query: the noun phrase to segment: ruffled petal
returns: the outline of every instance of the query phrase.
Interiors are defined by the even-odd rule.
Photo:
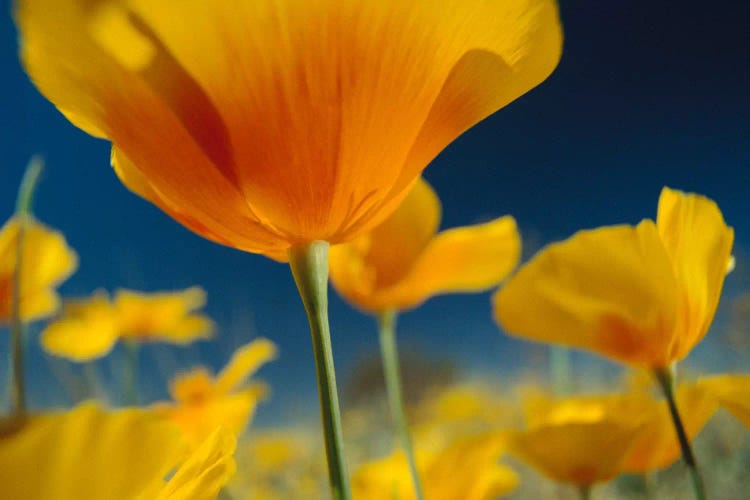
[[[679,297],[679,291],[670,262],[653,221],[644,221],[637,226],[614,226],[580,232],[564,242],[553,244],[544,249],[519,271],[493,298],[494,316],[503,329],[510,334],[531,340],[563,344],[587,349],[624,362],[654,367],[666,366],[671,364]]]
[[[657,226],[665,248],[671,259],[681,291],[682,309],[680,334],[674,347],[676,360],[682,359],[706,334],[715,314],[725,277],[729,268],[734,236],[733,228],[727,226],[720,210],[715,202],[703,196],[683,193],[665,187],[662,191],[658,204]]]

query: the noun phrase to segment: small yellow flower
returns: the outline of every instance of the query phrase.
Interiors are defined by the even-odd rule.
[[[722,407],[731,413],[746,426],[750,429],[750,374],[727,374],[702,378],[699,383]]]
[[[89,499],[128,500],[137,499],[204,500],[216,497],[219,487],[229,479],[233,466],[231,438],[220,432],[210,438],[192,455],[185,460],[185,444],[177,427],[142,409],[127,409],[109,412],[92,403],[86,403],[66,412],[32,415],[13,430],[6,430],[0,437],[0,480],[3,500],[74,500]],[[183,462],[167,485],[163,479]]]
[[[517,488],[519,481],[518,476],[508,467],[497,462],[507,446],[505,434],[492,432],[459,439],[441,451],[433,452],[418,448],[416,452],[417,464],[423,484],[425,497],[431,500],[489,500],[508,494]],[[394,498],[401,500],[414,499],[414,494],[407,462],[403,452],[399,450],[385,459],[362,465],[354,474],[352,483],[355,500],[378,500]]]
[[[157,341],[179,344],[186,344],[196,340],[210,338],[214,327],[213,322],[204,315],[193,312],[205,304],[205,293],[200,287],[193,287],[183,291],[147,294],[126,290],[117,291],[114,300],[110,301],[105,292],[96,292],[90,299],[66,302],[62,317],[48,325],[41,335],[42,346],[50,353],[77,361],[88,361],[108,354],[118,340],[138,342]]]
[[[590,487],[596,483],[610,480],[619,474],[629,451],[645,425],[637,415],[622,410],[633,403],[616,396],[588,396],[555,401],[540,397],[526,403],[526,430],[514,434],[510,441],[509,452],[552,479],[580,487]]]
[[[20,316],[22,321],[26,322],[36,320],[52,314],[59,308],[60,300],[55,288],[74,272],[78,264],[77,255],[67,244],[63,235],[28,217],[24,228],[21,280],[19,288]],[[14,280],[18,259],[18,241],[20,225],[20,219],[14,216],[0,230],[0,325],[8,323],[11,317]]]
[[[125,185],[204,238],[285,261],[288,248],[320,240],[338,244],[368,231],[392,212],[428,163],[462,132],[542,82],[555,67],[561,54],[562,36],[556,4],[551,0],[508,0],[492,2],[449,0],[436,3],[419,0],[204,1],[164,0],[16,0],[15,15],[21,37],[21,59],[33,82],[77,127],[113,143],[112,164]]]
[[[734,232],[726,225],[717,204],[705,197],[664,188],[660,196],[656,222],[646,219],[636,226],[620,225],[579,232],[567,241],[550,245],[519,270],[493,298],[495,318],[506,332],[529,339],[569,345],[590,350],[622,362],[654,369],[663,369],[684,358],[706,334],[714,316],[731,256]]]
[[[420,178],[396,211],[387,219],[373,230],[348,243],[332,247],[329,256],[331,282],[340,294],[358,307],[375,313],[390,309],[402,310],[414,307],[432,296],[440,293],[481,291],[496,285],[508,275],[519,262],[521,242],[514,219],[509,216],[502,217],[488,223],[457,228],[437,233],[440,222],[441,208],[439,199],[427,182]]]
[[[223,427],[238,435],[243,432],[251,417],[257,404],[269,391],[265,385],[257,383],[248,384],[247,380],[264,364],[276,358],[277,354],[276,346],[269,339],[257,339],[238,349],[224,369],[215,377],[202,367],[176,377],[170,384],[170,391],[174,403],[159,403],[154,406],[155,410],[179,426],[193,445],[198,445],[219,426]]]

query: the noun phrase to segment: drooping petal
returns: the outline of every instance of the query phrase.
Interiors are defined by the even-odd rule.
[[[705,388],[711,396],[724,408],[731,413],[746,426],[750,429],[750,374],[728,374],[703,378],[699,382],[700,386]]]
[[[20,314],[23,321],[31,321],[54,313],[59,306],[61,300],[54,289],[74,272],[78,264],[77,255],[68,245],[62,234],[38,222],[32,218],[27,218],[23,235],[23,248],[20,291]],[[16,217],[8,221],[0,230],[0,324],[7,322],[11,316],[14,276],[18,261],[18,242],[21,220]]]
[[[494,315],[499,324],[510,334],[532,340],[558,343],[591,350],[624,362],[652,367],[670,365],[679,304],[679,291],[669,259],[653,222],[644,220],[637,226],[614,226],[579,232],[568,240],[548,246],[518,271],[493,298]]]
[[[510,274],[519,261],[521,250],[520,236],[517,230],[515,220],[509,216],[504,216],[488,223],[451,229],[442,232],[433,239],[420,255],[407,275],[392,287],[378,290],[370,300],[381,307],[410,308],[437,294],[463,292],[478,292],[497,285]]]
[[[657,226],[667,252],[671,259],[680,289],[683,313],[680,317],[684,324],[680,328],[683,333],[676,338],[674,359],[679,360],[685,357],[688,353],[706,334],[715,314],[724,280],[729,268],[734,236],[733,229],[727,226],[716,202],[700,195],[683,193],[664,187],[658,203]]]
[[[48,325],[40,336],[40,341],[43,348],[51,354],[67,358],[79,362],[90,361],[106,355],[111,351],[120,336],[116,314],[106,294],[98,291],[89,299],[85,300],[69,301],[65,303],[62,316]]]
[[[0,477],[3,498],[31,500],[75,500],[93,498],[105,498],[115,500],[129,500],[135,498],[151,484],[162,479],[180,460],[184,452],[184,444],[176,428],[147,411],[136,409],[128,409],[109,412],[92,403],[86,403],[70,411],[31,416],[20,429],[0,437]]]
[[[259,338],[235,350],[230,361],[217,376],[214,386],[215,393],[220,394],[227,394],[237,389],[245,383],[247,379],[253,375],[261,366],[274,359],[278,356],[278,351],[275,344],[269,340],[264,338]]]

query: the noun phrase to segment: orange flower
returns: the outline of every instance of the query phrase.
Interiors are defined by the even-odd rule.
[[[718,375],[704,378],[699,381],[699,385],[705,389],[721,406],[732,414],[750,429],[750,374],[727,374],[725,375]]]
[[[78,264],[77,255],[67,244],[63,235],[30,218],[24,231],[21,277],[19,289],[20,301],[20,316],[22,321],[32,321],[53,314],[60,305],[60,298],[54,289],[74,272]],[[14,280],[18,259],[19,218],[13,217],[0,230],[0,325],[9,322],[11,317]]]
[[[441,293],[481,291],[497,284],[511,272],[519,260],[521,243],[514,219],[508,215],[484,224],[457,228],[438,233],[441,208],[439,199],[427,182],[420,178],[396,211],[376,228],[348,243],[332,247],[329,254],[330,276],[333,285],[342,296],[356,305],[371,312],[414,307],[433,295]]]
[[[205,304],[206,298],[205,291],[199,287],[193,287],[182,291],[149,293],[120,290],[116,292],[114,301],[110,301],[105,292],[95,292],[90,299],[65,302],[62,317],[49,324],[40,337],[41,344],[48,353],[82,362],[107,355],[118,340],[126,340],[135,342],[158,341],[180,344],[187,344],[196,340],[210,338],[215,325],[207,316],[193,312]]]
[[[664,188],[660,196],[656,223],[646,219],[636,226],[614,226],[579,232],[568,240],[550,245],[519,270],[494,297],[495,318],[508,333],[530,339],[570,345],[591,350],[625,363],[658,369],[665,368],[685,357],[707,332],[716,311],[725,276],[730,265],[734,232],[726,224],[716,203],[704,197]]]
[[[328,0],[293,1],[113,0],[17,0],[15,16],[20,30],[22,62],[35,84],[78,128],[113,142],[112,163],[124,184],[200,235],[223,244],[284,260],[290,247],[321,240],[339,244],[371,229],[394,210],[425,166],[459,134],[543,81],[559,61],[562,35],[554,0],[465,1],[380,0],[375,2]]]

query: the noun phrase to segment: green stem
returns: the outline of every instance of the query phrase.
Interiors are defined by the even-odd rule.
[[[138,387],[138,360],[139,346],[137,342],[133,341],[124,341],[125,357],[123,361],[123,401],[126,406],[135,406],[139,404]]]
[[[590,500],[592,495],[591,494],[591,485],[583,485],[579,487],[579,495],[581,500]]]
[[[11,331],[12,413],[14,417],[23,418],[27,410],[24,365],[24,351],[25,327],[21,313],[21,289],[25,232],[29,221],[34,192],[39,180],[43,165],[42,159],[35,156],[30,161],[25,172],[19,189],[16,207],[16,214],[19,224],[15,250],[17,255],[13,277],[11,302],[12,306],[11,310],[10,327]]]
[[[571,366],[570,359],[571,353],[568,347],[556,345],[549,346],[549,355],[550,371],[554,393],[558,396],[568,396],[571,392]]]
[[[411,476],[416,498],[420,500],[424,499],[419,476],[415,456],[408,425],[403,398],[402,386],[396,338],[396,318],[397,314],[395,310],[390,309],[382,312],[378,317],[380,343],[387,396],[392,419],[399,439],[406,456]]]
[[[322,422],[324,434],[330,486],[333,500],[351,500],[351,495],[343,448],[343,437],[330,335],[330,329],[328,319],[328,257],[329,243],[321,241],[293,247],[289,251],[289,261],[292,273],[308,316],[314,352]]]
[[[661,387],[667,401],[682,452],[683,459],[688,468],[696,500],[705,500],[706,496],[704,483],[690,443],[684,428],[675,399],[674,380],[673,371],[669,368],[658,368],[654,370],[655,376]]]

